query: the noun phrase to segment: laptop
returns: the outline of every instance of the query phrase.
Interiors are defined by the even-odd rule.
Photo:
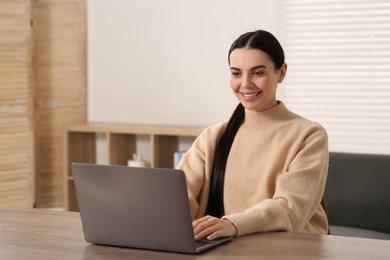
[[[75,163],[71,165],[85,240],[90,243],[105,245],[175,252],[195,254],[223,243],[231,239],[231,237],[218,239],[213,241],[204,240],[196,241],[194,237],[184,172],[176,169],[148,168],[90,164]]]

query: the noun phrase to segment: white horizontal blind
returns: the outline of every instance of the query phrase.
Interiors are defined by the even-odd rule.
[[[280,39],[285,50],[288,69],[286,80],[280,88],[281,99],[285,101],[290,109],[308,118],[321,123],[328,130],[330,150],[335,151],[363,153],[377,153],[390,154],[390,1],[382,0],[287,0],[279,2],[279,19]]]

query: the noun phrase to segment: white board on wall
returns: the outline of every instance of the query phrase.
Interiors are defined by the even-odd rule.
[[[243,0],[238,2],[229,0],[199,0],[195,1],[185,0],[89,0],[87,7],[88,44],[87,49],[88,65],[88,121],[93,122],[186,125],[208,125],[228,119],[237,103],[228,83],[228,73],[227,52],[232,42],[242,33],[256,29],[275,30],[274,1],[260,0]]]

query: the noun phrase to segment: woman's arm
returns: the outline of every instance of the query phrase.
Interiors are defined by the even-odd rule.
[[[327,227],[326,216],[320,204],[324,191],[326,181],[328,165],[328,144],[326,131],[322,128],[315,127],[310,130],[302,142],[298,151],[289,165],[287,171],[279,175],[275,184],[275,192],[272,198],[261,201],[253,206],[240,213],[232,214],[222,217],[229,220],[237,227],[237,235],[242,235],[257,232],[276,231],[280,230],[300,232],[307,232],[326,233]],[[315,214],[319,214],[318,219],[323,221],[320,223],[311,223],[312,219]]]

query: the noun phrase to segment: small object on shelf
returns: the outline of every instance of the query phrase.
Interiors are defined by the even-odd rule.
[[[175,167],[173,168],[177,168],[185,152],[186,151],[179,151],[174,153],[174,159],[173,157],[174,162],[173,166]]]
[[[142,157],[143,157],[142,154],[133,153],[133,159],[127,161],[127,165],[131,167],[146,167],[146,161],[144,161]]]

